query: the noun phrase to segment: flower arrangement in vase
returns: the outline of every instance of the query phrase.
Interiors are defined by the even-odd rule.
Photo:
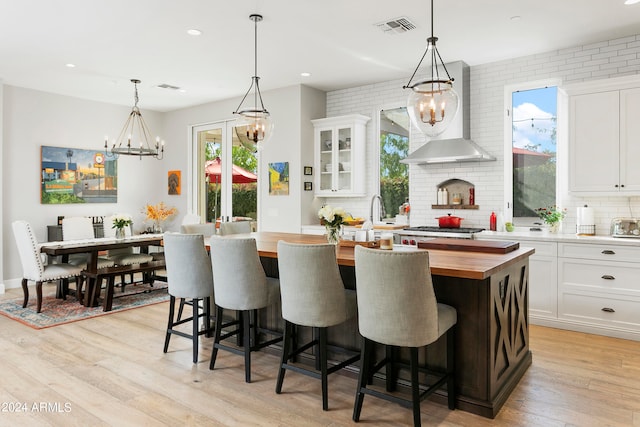
[[[125,236],[125,227],[132,225],[133,221],[130,215],[122,214],[116,214],[111,217],[112,224],[112,228],[115,229],[115,235],[117,239],[123,239]]]
[[[345,221],[345,219],[348,215],[344,209],[339,207],[334,208],[329,205],[325,205],[319,210],[318,215],[325,227],[328,242],[337,245],[339,241],[340,228]]]
[[[147,204],[142,212],[146,215],[146,219],[153,222],[153,226],[151,231],[154,233],[162,233],[162,223],[167,220],[173,216],[177,213],[177,209],[174,207],[169,207],[164,204],[164,202],[161,202],[155,205]]]
[[[549,226],[549,231],[553,233],[557,232],[561,221],[566,215],[566,209],[559,208],[555,205],[547,207],[535,209],[535,211],[540,218]]]

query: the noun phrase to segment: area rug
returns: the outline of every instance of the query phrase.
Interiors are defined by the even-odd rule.
[[[167,283],[156,281],[152,287],[147,284],[126,285],[124,294],[117,288],[114,295],[112,310],[107,312],[103,311],[102,306],[96,307],[85,307],[78,302],[74,296],[68,296],[66,300],[58,299],[53,295],[43,295],[41,314],[36,312],[36,306],[35,289],[30,289],[29,303],[26,308],[22,308],[23,297],[0,301],[0,314],[35,329],[42,329],[78,321],[163,302],[168,300]]]

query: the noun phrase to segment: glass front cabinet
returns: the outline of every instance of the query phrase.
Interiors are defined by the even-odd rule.
[[[312,120],[314,126],[315,152],[315,195],[329,197],[350,196],[361,196],[365,195],[364,181],[366,124],[371,118],[356,114],[329,118]]]

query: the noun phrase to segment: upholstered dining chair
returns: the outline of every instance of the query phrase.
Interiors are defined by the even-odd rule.
[[[171,335],[173,334],[192,339],[193,363],[197,363],[199,346],[198,339],[199,335],[206,334],[210,336],[211,332],[210,317],[210,304],[213,297],[213,278],[209,258],[204,243],[203,235],[171,233],[164,233],[164,241],[165,259],[168,284],[168,292],[170,296],[169,314],[164,347],[164,354],[168,351]],[[184,319],[174,318],[176,298],[189,300],[193,308],[192,316]],[[192,330],[191,334],[180,331],[175,327],[188,322],[192,322]],[[202,330],[198,330],[200,318],[205,323]],[[200,300],[204,301],[201,309],[199,304]]]
[[[214,223],[209,223],[201,224],[181,224],[181,233],[186,234],[200,234],[206,237],[209,237],[216,234],[216,229]]]
[[[215,302],[216,307],[214,340],[210,365],[210,369],[214,370],[218,350],[221,349],[244,356],[245,372],[245,379],[247,383],[251,382],[251,352],[283,340],[280,333],[260,328],[258,324],[257,310],[276,304],[280,298],[279,279],[267,277],[259,258],[255,239],[251,238],[230,239],[219,236],[213,236],[210,240],[211,267],[213,271]],[[222,335],[223,309],[237,310],[237,317],[236,328]],[[243,350],[222,343],[222,341],[233,336],[240,337]],[[269,341],[258,343],[259,332],[277,336]],[[253,313],[253,325],[251,319]]]
[[[220,222],[220,235],[224,236],[232,234],[243,234],[251,232],[251,221],[238,221],[234,222]]]
[[[414,426],[421,426],[420,401],[446,383],[449,409],[455,409],[454,336],[457,314],[455,308],[436,301],[429,265],[429,255],[427,251],[386,251],[355,246],[355,261],[359,331],[362,336],[361,363],[353,415],[353,421],[359,421],[364,399],[367,394],[413,408]],[[385,393],[369,387],[370,380],[377,369],[387,366],[387,391],[395,390],[395,374],[398,364],[391,350],[396,347],[409,348],[411,392],[411,399],[407,400],[395,395]],[[418,350],[437,341],[442,335],[446,335],[446,370],[442,372],[431,372],[438,378],[422,393],[419,387],[419,370],[423,370],[418,365]],[[374,342],[387,346],[386,357],[377,364],[374,360]]]
[[[28,222],[19,220],[12,223],[12,226],[23,270],[22,286],[24,295],[23,309],[27,307],[29,296],[28,285],[28,281],[34,281],[36,284],[36,294],[37,298],[36,307],[38,313],[41,313],[42,303],[42,286],[44,282],[57,281],[59,286],[61,286],[61,280],[75,277],[77,278],[77,283],[81,283],[81,275],[82,267],[65,263],[53,264],[45,265],[41,257],[40,248],[30,225]]]
[[[93,224],[91,218],[87,217],[65,217],[62,221],[62,233],[64,241],[75,240],[94,239],[95,236]],[[87,263],[89,255],[87,254],[71,254],[68,261],[70,264],[80,266],[84,269]],[[99,256],[97,262],[98,268],[109,267],[115,265],[114,261],[101,256]]]
[[[296,244],[279,241],[277,247],[282,306],[282,316],[285,321],[283,348],[276,388],[276,392],[280,395],[286,370],[290,370],[321,379],[323,410],[328,410],[328,375],[356,362],[361,356],[352,354],[347,359],[331,367],[328,366],[327,355],[328,348],[344,353],[344,350],[327,343],[328,328],[336,326],[356,316],[356,293],[352,290],[346,290],[340,275],[335,252],[335,244]],[[289,362],[302,352],[312,347],[316,348],[316,358],[319,371],[307,369]],[[302,345],[296,345],[296,330],[298,326],[311,327],[314,333],[311,341]]]

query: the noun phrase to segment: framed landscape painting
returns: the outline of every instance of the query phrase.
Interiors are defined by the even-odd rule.
[[[61,147],[41,146],[41,204],[102,203],[117,203],[117,159],[106,159],[103,151]]]

